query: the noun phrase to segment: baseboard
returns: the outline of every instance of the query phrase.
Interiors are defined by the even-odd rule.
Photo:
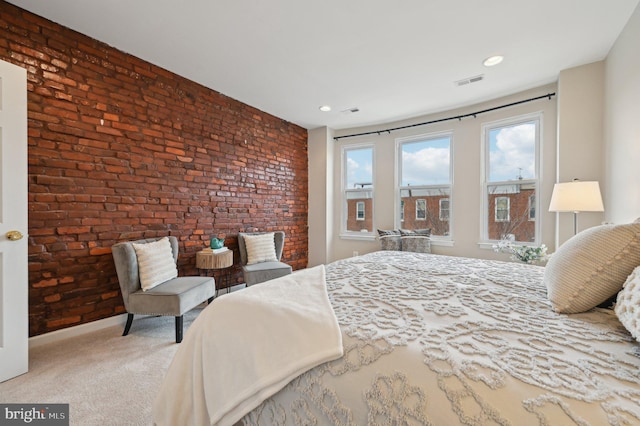
[[[124,326],[127,315],[125,314],[119,315],[63,329],[58,330],[29,338],[29,348],[31,349],[50,343],[59,341],[106,328],[117,325]]]
[[[73,337],[107,328],[113,326],[122,326],[123,328],[126,322],[127,314],[123,314],[67,328],[35,336],[29,338],[29,348],[32,349],[49,343],[56,342]],[[246,287],[245,283],[232,286],[230,290],[231,292],[239,290]],[[144,317],[144,315],[135,315],[134,321]]]

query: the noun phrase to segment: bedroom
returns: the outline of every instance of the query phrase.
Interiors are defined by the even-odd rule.
[[[200,205],[191,208],[177,207],[182,225],[164,217],[165,213],[152,214],[153,206],[141,209],[137,200],[130,204],[106,203],[106,218],[92,211],[105,209],[105,202],[94,199],[71,199],[63,197],[55,201],[64,207],[38,213],[39,204],[33,202],[30,213],[30,232],[35,242],[30,249],[30,282],[32,287],[30,336],[34,336],[123,313],[108,247],[113,241],[127,236],[119,232],[116,237],[104,234],[112,227],[112,217],[120,218],[132,238],[138,238],[143,229],[166,234],[168,228],[177,235],[185,236],[185,256],[181,260],[185,273],[194,272],[192,259],[197,248],[202,246],[212,231],[214,212]],[[606,205],[604,217],[596,215],[591,225],[605,220],[618,223],[634,220],[640,207],[637,168],[631,166],[638,161],[637,125],[634,120],[640,108],[633,94],[637,93],[638,77],[629,71],[640,67],[638,55],[632,47],[639,36],[637,9],[626,30],[603,62],[563,71],[554,91],[558,90],[558,116],[569,117],[557,129],[558,134],[573,142],[560,147],[558,180],[568,180],[586,170],[598,170],[597,175],[589,177],[600,181]],[[287,202],[261,206],[249,224],[260,228],[268,226],[268,219],[262,209],[282,213],[283,221],[276,224],[288,230],[287,260],[297,267],[325,263],[335,259],[375,250],[375,242],[341,241],[333,230],[333,216],[338,203],[330,196],[317,198],[317,194],[332,194],[323,183],[338,180],[335,174],[327,176],[328,163],[316,164],[307,159],[307,153],[283,153],[268,133],[273,132],[290,136],[292,146],[307,138],[305,131],[245,105],[211,95],[208,103],[228,102],[229,120],[247,120],[251,123],[239,122],[236,129],[260,123],[265,134],[246,134],[239,130],[227,136],[233,144],[221,143],[218,152],[225,156],[224,165],[237,160],[230,151],[234,144],[266,139],[265,154],[276,159],[292,162],[304,188],[292,187],[290,176],[276,179],[295,194],[291,204]],[[35,164],[37,177],[33,188],[43,190],[43,208],[48,210],[46,196],[62,186],[61,177],[77,174],[79,180],[86,176],[87,170],[64,172],[64,165]],[[19,43],[38,43],[38,37],[30,33],[37,25],[45,25],[52,34],[63,30],[27,14],[24,18],[13,7],[3,2],[3,18],[13,29],[21,27]],[[455,240],[459,255],[494,256],[490,251],[476,249],[479,221],[474,218],[457,226]],[[308,159],[326,159],[333,146],[332,136],[351,132],[357,129],[335,131],[320,128],[309,131]],[[124,172],[120,161],[102,165],[103,169],[92,171],[85,190],[104,187],[108,174]],[[582,104],[582,96],[592,91],[607,106],[601,112],[603,122],[589,110],[579,117],[573,116],[576,106]],[[218,212],[215,221],[231,234],[246,223],[242,218],[225,221],[225,212]],[[101,129],[107,133],[120,126],[122,131],[145,133],[125,128],[129,123],[114,124],[119,112],[102,111],[108,125]],[[32,152],[42,151],[51,155],[52,135],[37,136],[38,128],[34,127],[30,136],[41,140]],[[187,81],[181,81],[182,104],[192,108],[188,97],[204,89]],[[169,78],[167,73],[139,61],[131,65],[149,73],[148,78]],[[102,144],[88,146],[70,155],[71,161],[91,163],[81,152],[102,149]],[[23,52],[10,54],[3,51],[3,59],[24,64],[33,61]],[[69,116],[75,113],[65,109],[64,99],[60,99],[46,110]],[[185,166],[186,173],[198,189],[207,191],[208,182],[202,184],[196,172]],[[583,150],[584,143],[605,154],[581,158],[579,163],[574,162],[575,155],[591,152]],[[90,40],[75,33],[67,36],[81,44],[81,49],[96,49]],[[189,116],[192,122],[179,124],[189,136],[195,132],[190,126],[202,118],[195,114]],[[570,217],[560,214],[560,232],[570,232]],[[78,140],[78,134],[61,134],[55,144]],[[176,140],[171,148],[187,162],[190,155],[182,155],[181,140]],[[544,239],[550,245],[555,241],[555,229],[551,227]],[[309,210],[297,211],[294,203],[304,203],[308,198]],[[3,27],[3,40],[13,40],[16,35]],[[104,46],[98,45],[97,51],[86,54],[91,58],[104,53]],[[81,221],[77,215],[80,208],[92,213]],[[391,227],[393,219],[380,217],[381,226]],[[163,128],[166,124],[151,116],[152,126]],[[497,104],[520,99],[519,95],[497,100]],[[232,214],[253,214],[251,201],[245,211]],[[149,129],[142,139],[155,137],[154,130]],[[220,197],[225,198],[224,192],[233,192],[235,188],[222,188]],[[134,209],[140,209],[137,222],[133,223]],[[308,193],[306,186],[307,173],[312,177]],[[87,73],[97,66],[88,61]],[[547,214],[549,223],[555,222],[555,215]],[[237,175],[231,170],[221,180]],[[580,223],[589,226],[587,215]],[[585,122],[594,127],[585,132]],[[156,93],[170,88],[155,87]],[[61,91],[52,85],[50,93]],[[114,61],[121,59],[111,50]],[[196,219],[201,210],[205,219]],[[106,197],[110,194],[99,193],[94,196]],[[458,207],[455,211],[462,212],[466,207]],[[195,152],[198,148],[193,145],[188,148]],[[550,168],[554,169],[552,156]]]

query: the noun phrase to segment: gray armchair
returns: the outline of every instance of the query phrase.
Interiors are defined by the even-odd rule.
[[[160,240],[160,238],[148,239],[118,243],[112,246],[112,252],[125,307],[128,314],[123,336],[128,335],[135,314],[150,315],[166,315],[175,317],[175,325],[176,343],[181,343],[183,334],[183,314],[206,300],[211,301],[215,293],[215,283],[213,278],[196,276],[188,277],[177,277],[164,282],[146,291],[142,290],[141,286],[137,255],[132,243],[148,243]],[[178,242],[176,237],[169,236],[174,263],[178,260]]]
[[[245,235],[257,235],[264,234],[264,232],[238,233],[238,244],[243,275],[247,286],[259,283],[287,275],[292,273],[292,267],[289,265],[280,261],[284,247],[285,235],[284,231],[274,231],[274,240],[276,256],[277,261],[270,261],[252,264],[248,264],[248,259],[247,248],[245,242]]]

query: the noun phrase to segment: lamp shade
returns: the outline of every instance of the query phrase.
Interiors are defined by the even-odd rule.
[[[603,212],[604,208],[600,191],[599,184],[597,181],[571,181],[573,182],[555,183],[549,208],[550,212]]]

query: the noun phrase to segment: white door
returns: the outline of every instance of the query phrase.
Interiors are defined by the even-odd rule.
[[[26,69],[0,60],[0,383],[28,371],[28,311],[27,216],[28,212],[27,157],[27,106]]]

